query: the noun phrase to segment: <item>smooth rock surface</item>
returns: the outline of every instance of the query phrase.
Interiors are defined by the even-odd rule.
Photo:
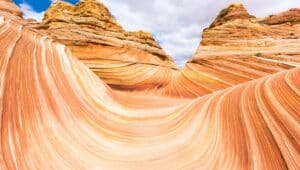
[[[228,169],[232,170],[261,169],[267,170],[282,169],[300,169],[300,161],[299,157],[300,147],[300,69],[297,61],[285,61],[285,57],[273,59],[261,57],[247,56],[243,53],[237,57],[237,49],[230,58],[224,51],[229,54],[228,47],[213,56],[218,50],[209,45],[210,49],[203,57],[200,50],[183,71],[174,76],[157,74],[162,80],[168,77],[172,81],[162,88],[145,91],[116,91],[109,86],[71,52],[70,48],[56,41],[28,25],[28,20],[23,19],[10,10],[0,10],[0,161],[0,170],[16,169],[20,170],[85,169],[125,170],[142,169],[159,169],[163,170],[176,169]],[[137,67],[141,70],[147,70],[147,74],[141,75],[137,72],[123,71],[128,75],[132,75],[133,83],[154,70],[148,64],[145,68]],[[289,39],[282,51],[286,50],[290,54],[297,44]],[[98,49],[108,54],[111,49]],[[279,50],[280,44],[271,48]],[[285,55],[297,60],[297,56]],[[11,2],[0,0],[0,4]],[[262,48],[255,44],[254,49]],[[110,65],[109,61],[101,64]],[[163,93],[171,97],[159,95]],[[221,50],[224,44],[218,46]]]

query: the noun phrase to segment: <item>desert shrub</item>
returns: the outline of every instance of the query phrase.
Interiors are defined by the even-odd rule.
[[[260,57],[262,57],[262,53],[259,52],[255,54],[255,56]]]

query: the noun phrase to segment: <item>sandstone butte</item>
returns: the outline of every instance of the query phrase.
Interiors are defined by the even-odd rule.
[[[115,88],[130,89],[148,89],[157,86],[163,86],[169,83],[173,72],[177,71],[177,67],[173,61],[162,49],[154,39],[151,34],[142,31],[134,32],[127,32],[118,24],[110,12],[100,1],[92,0],[82,0],[74,6],[64,1],[59,1],[52,4],[50,8],[46,11],[44,19],[41,23],[32,22],[28,24],[33,28],[57,41],[66,45],[72,51],[73,55],[78,58],[90,68],[107,83]]]
[[[85,36],[80,39],[84,45],[93,51],[83,52],[84,48],[70,39],[62,39],[50,23],[40,23],[24,20],[18,7],[8,0],[0,0],[0,126],[0,169],[17,169],[22,170],[33,169],[179,169],[300,169],[299,153],[300,149],[300,71],[298,58],[299,10],[295,9],[263,19],[258,19],[248,14],[242,5],[234,4],[223,10],[210,27],[204,31],[202,41],[195,55],[191,58],[182,71],[177,70],[171,59],[127,43],[126,38],[117,42],[123,46],[117,46],[113,43],[109,45],[103,46],[109,40],[99,43],[84,42],[89,39]],[[96,66],[102,68],[101,64],[107,58],[108,71],[118,67],[116,75],[109,73],[113,78],[122,72],[126,75],[132,74],[132,82],[136,82],[138,72],[129,73],[125,71],[128,66],[124,66],[124,72],[110,57],[112,56],[120,60],[121,65],[129,60],[137,60],[131,64],[141,68],[142,56],[149,57],[144,67],[150,72],[157,67],[156,74],[163,74],[169,69],[175,72],[167,85],[145,91],[141,89],[124,92],[117,91],[110,80],[102,78],[86,59],[85,53],[92,55],[94,51],[105,54],[122,49],[126,52],[139,49],[139,54],[124,56],[120,53],[108,56],[104,59],[97,58]],[[55,26],[71,27],[67,24],[53,22]],[[124,83],[125,89],[135,88]],[[145,44],[135,39],[133,43]],[[52,17],[47,14],[45,20]],[[156,76],[149,73],[141,73],[147,75]],[[73,10],[65,12],[73,14]],[[117,24],[109,23],[119,28]]]
[[[194,56],[189,60],[178,79],[176,81],[186,88],[180,88],[176,90],[177,83],[167,90],[173,93],[177,90],[179,95],[183,95],[187,97],[194,97],[230,87],[234,85],[270,75],[284,70],[288,70],[300,66],[300,9],[292,9],[282,13],[271,15],[265,18],[257,18],[249,14],[242,4],[232,4],[221,11],[210,27],[204,30],[202,36],[202,40]],[[193,86],[196,90],[189,90]],[[183,85],[189,83],[188,87]]]

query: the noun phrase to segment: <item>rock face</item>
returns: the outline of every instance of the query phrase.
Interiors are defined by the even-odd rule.
[[[74,6],[66,2],[60,1],[52,4],[50,8],[46,12],[42,23],[49,31],[50,36],[68,45],[89,45],[89,43],[113,46],[118,47],[127,46],[132,47],[146,51],[164,60],[171,61],[170,57],[166,55],[159,45],[155,41],[153,37],[148,33],[142,31],[136,32],[126,32],[115,20],[109,11],[100,1],[94,0],[83,0]]]
[[[238,19],[248,19],[255,18],[254,16],[250,15],[242,4],[232,4],[225,8],[221,11],[217,17],[210,26],[210,28],[211,28],[224,24],[224,23]]]
[[[155,41],[151,34],[142,31],[134,32],[127,32],[116,22],[113,16],[110,12],[100,1],[94,0],[82,0],[74,6],[66,2],[60,1],[53,3],[50,8],[46,11],[44,19],[41,23],[29,23],[28,25],[33,28],[57,41],[66,45],[76,57],[83,61],[87,65],[106,82],[112,86],[127,89],[143,89],[152,88],[166,84],[170,81],[168,77],[178,71],[173,61],[162,49]],[[139,74],[139,78],[135,80],[132,76],[133,71]],[[167,76],[162,79],[154,78],[159,74]],[[149,73],[148,69],[157,70]],[[130,72],[125,72],[129,70],[130,68]]]
[[[282,71],[294,68],[300,66],[300,24],[299,19],[300,13],[300,9],[292,9],[288,11],[265,18],[256,18],[248,13],[242,4],[234,4],[222,10],[210,27],[204,30],[201,43],[193,57],[188,62],[182,72],[171,84],[167,86],[165,92],[168,93],[176,91],[178,95],[182,95],[188,97],[197,96],[206,94],[233,86],[238,84],[266,76]],[[176,89],[177,84],[190,84],[185,88]]]
[[[12,15],[22,16],[22,11],[15,5],[17,4],[12,3],[11,0],[1,0],[0,3],[0,10],[3,11],[8,12],[14,14]]]
[[[271,75],[204,96],[194,99],[167,98],[162,96],[148,95],[142,92],[121,93],[113,90],[108,86],[79,60],[67,51],[67,47],[34,30],[27,27],[28,22],[4,10],[0,10],[0,86],[0,139],[1,143],[0,152],[0,169],[7,170],[16,169],[21,170],[84,169],[122,169],[126,170],[155,169],[167,170],[174,169],[264,169],[268,170],[281,169],[300,169],[300,161],[299,157],[300,147],[300,68],[283,69],[278,73]],[[195,88],[189,83],[187,87]],[[185,88],[177,85],[177,89]]]
[[[280,40],[293,40],[298,39],[300,35],[299,31],[300,17],[300,9],[294,9],[275,15],[271,15],[271,17],[264,18],[244,17],[246,16],[250,16],[252,15],[247,15],[245,10],[240,17],[238,15],[234,15],[234,19],[228,20],[226,15],[224,19],[218,17],[222,16],[221,13],[209,28],[205,29],[202,35],[202,41],[197,53],[200,53],[203,46],[217,46],[250,47],[254,47],[259,49],[253,51],[260,51],[259,47],[266,47],[275,46],[276,42],[273,43],[273,41]],[[240,3],[237,7],[234,8],[238,9],[245,9]],[[222,11],[231,9],[236,5],[232,5]],[[224,22],[219,22],[219,20],[222,21]]]
[[[81,46],[93,44],[97,44],[106,46],[121,47],[132,47],[140,50],[145,51],[166,62],[163,64],[168,64],[172,65],[172,59],[168,56],[166,54],[156,42],[151,34],[142,31],[134,32],[126,32],[115,20],[110,12],[100,1],[94,0],[82,0],[74,6],[66,2],[60,1],[52,4],[50,8],[46,12],[42,24],[42,26],[46,27],[49,32],[50,37],[58,40],[68,46]],[[152,61],[153,64],[162,64],[154,61]],[[144,60],[150,63],[151,61]]]
[[[262,19],[258,22],[270,25],[275,25],[287,23],[294,24],[299,24],[300,22],[300,9],[298,8],[294,8],[285,12],[279,13],[281,14],[271,15],[268,17]]]

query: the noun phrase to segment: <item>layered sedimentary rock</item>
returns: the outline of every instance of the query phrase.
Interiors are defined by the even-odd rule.
[[[259,22],[262,23],[270,25],[283,24],[289,22],[291,24],[299,24],[300,20],[300,9],[298,8],[293,8],[289,10],[288,11],[273,15],[273,14],[265,18],[260,19]]]
[[[18,16],[22,16],[22,11],[18,8],[16,4],[12,3],[11,4],[11,0],[1,0],[0,3],[0,9],[1,11],[5,11]]]
[[[48,10],[42,23],[32,27],[68,46],[72,53],[84,62],[101,78],[113,88],[128,90],[149,90],[153,93],[162,95],[186,97],[192,98],[230,87],[240,83],[255,79],[284,70],[293,68],[298,66],[299,42],[299,9],[294,9],[264,18],[256,18],[248,13],[242,4],[233,4],[222,10],[210,27],[203,32],[203,39],[196,53],[181,72],[177,71],[171,59],[164,53],[151,36],[145,41],[144,32],[132,33],[126,32],[113,18],[109,11],[100,1],[91,1],[82,1],[74,6],[64,2],[54,3]]]
[[[26,23],[21,18],[0,10],[0,80],[0,114],[1,130],[0,165],[1,169],[17,169],[22,170],[33,169],[176,169],[299,169],[300,135],[299,127],[300,117],[300,68],[293,68],[277,73],[192,100],[173,99],[157,96],[139,95],[141,92],[121,93],[114,91],[80,61],[69,52],[64,45],[55,42],[50,38],[26,27]]]
[[[87,65],[103,80],[115,89],[128,90],[146,90],[152,94],[192,98],[207,94],[271,74],[299,66],[299,44],[300,29],[299,18],[300,12],[297,8],[264,18],[257,18],[247,12],[242,4],[233,4],[222,10],[209,28],[205,29],[201,43],[196,53],[181,72],[177,70],[175,65],[170,57],[166,55],[153,38],[149,34],[142,32],[126,32],[114,19],[111,13],[100,1],[90,0],[81,0],[76,6],[61,1],[54,3],[47,11],[42,23],[29,22],[26,26],[34,29],[38,32],[49,36],[57,41],[66,45],[74,55]]]
[[[237,84],[249,81],[282,71],[300,66],[300,9],[294,9],[264,18],[256,18],[248,13],[242,4],[233,4],[222,10],[210,27],[204,30],[201,43],[196,53],[188,62],[178,78],[174,80],[166,88],[164,92],[168,94],[177,92],[178,95],[189,97],[197,96],[206,94],[233,86]],[[184,88],[176,89],[177,85],[183,85],[190,84]]]
[[[134,32],[127,32],[116,22],[113,16],[110,12],[100,1],[94,0],[82,0],[75,5],[70,4],[66,2],[60,1],[53,3],[50,8],[46,11],[44,19],[41,23],[32,22],[27,25],[31,27],[59,42],[65,44],[71,51],[73,55],[77,57],[88,66],[107,83],[115,88],[130,89],[145,89],[163,86],[169,82],[173,74],[178,71],[173,61],[162,49],[155,41],[151,34],[142,31]]]

